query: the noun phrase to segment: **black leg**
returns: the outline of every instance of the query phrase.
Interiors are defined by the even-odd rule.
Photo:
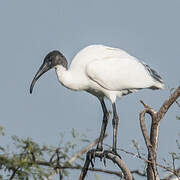
[[[113,112],[113,117],[112,121],[113,129],[113,144],[112,151],[116,153],[118,152],[116,152],[117,140],[117,133],[118,123],[119,119],[117,114],[116,107],[115,103],[112,104]]]
[[[103,145],[103,140],[104,138],[107,125],[109,117],[109,113],[107,109],[105,104],[104,99],[100,99],[101,104],[103,112],[103,119],[101,129],[101,131],[98,144],[97,147],[98,150],[103,150],[102,143]]]

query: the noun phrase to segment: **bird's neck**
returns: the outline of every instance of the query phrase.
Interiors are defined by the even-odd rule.
[[[79,82],[78,80],[71,71],[61,65],[57,65],[55,68],[58,79],[61,84],[67,88],[73,90],[81,90],[81,87],[79,86]]]

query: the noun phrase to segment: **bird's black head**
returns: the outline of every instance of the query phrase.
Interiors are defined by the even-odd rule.
[[[46,72],[51,69],[57,66],[58,65],[60,65],[67,69],[67,61],[63,54],[56,50],[53,51],[47,54],[45,58],[44,59],[43,63],[36,74],[31,84],[30,89],[30,93],[32,93],[33,89],[34,86],[36,82],[40,77],[41,76]]]
[[[47,64],[48,65],[50,69],[56,66],[57,65],[61,65],[66,68],[67,68],[67,61],[63,54],[56,50],[53,51],[47,54],[44,60],[43,64]]]

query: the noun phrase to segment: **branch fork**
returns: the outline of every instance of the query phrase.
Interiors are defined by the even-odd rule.
[[[140,102],[144,105],[144,110],[140,112],[140,117],[139,115],[141,129],[145,142],[148,152],[148,160],[146,161],[148,165],[147,168],[147,180],[160,180],[160,179],[157,168],[157,158],[158,138],[159,132],[160,122],[170,107],[177,99],[180,95],[180,86],[179,86],[162,105],[158,112],[157,112],[146,104],[141,100]],[[96,157],[104,160],[104,164],[106,165],[106,158],[109,159],[119,166],[118,167],[122,170],[122,172],[125,180],[131,180],[133,179],[132,175],[130,171],[124,163],[119,155],[111,151],[110,151],[91,150],[87,152],[86,159],[85,163],[80,175],[79,180],[84,180],[85,177],[89,168],[90,163],[91,164],[93,168],[94,166],[93,160],[95,162]],[[150,133],[148,136],[148,131],[145,122],[145,115],[148,114],[151,116],[151,121],[152,119]]]
[[[165,101],[161,107],[158,112],[156,112],[142,101],[143,100],[140,101],[143,105],[145,109],[140,113],[140,124],[142,132],[145,142],[146,146],[148,150],[148,160],[151,162],[148,162],[147,173],[147,179],[150,180],[158,180],[160,179],[158,174],[157,165],[156,160],[157,162],[157,154],[158,142],[158,138],[159,132],[160,122],[170,107],[177,99],[180,95],[180,86],[173,92],[175,93],[171,94],[169,98]],[[148,133],[145,122],[145,115],[146,113],[150,115],[152,120],[151,125],[150,135],[148,135]]]

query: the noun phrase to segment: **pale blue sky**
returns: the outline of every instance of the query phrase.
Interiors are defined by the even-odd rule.
[[[89,1],[85,0],[44,0],[34,1],[17,0],[15,1],[5,0],[0,2],[0,58],[1,62],[0,79],[1,84],[0,103],[1,108],[0,119],[0,125],[4,126],[6,133],[9,137],[15,134],[20,137],[31,137],[37,142],[55,145],[59,143],[59,133],[65,131],[68,133],[73,128],[81,132],[86,132],[87,127],[89,130],[89,138],[93,140],[99,135],[102,117],[101,107],[98,101],[92,96],[86,93],[80,92],[72,92],[59,85],[54,70],[50,71],[41,78],[36,85],[32,95],[29,94],[29,88],[31,81],[42,62],[45,55],[50,51],[54,49],[60,50],[66,57],[69,63],[77,52],[84,47],[91,44],[102,44],[121,48],[145,62],[158,71],[163,78],[167,87],[176,87],[180,82],[179,74],[180,60],[180,25],[179,21],[180,13],[179,9],[180,5],[180,1],[156,0],[147,1],[117,0],[110,1],[100,0],[93,0]],[[141,98],[146,103],[157,110],[170,93],[167,89],[162,91],[156,91],[146,90],[126,96],[121,100],[117,102],[117,107],[120,120],[118,136],[118,146],[132,151],[131,140],[135,139],[145,148],[143,139],[140,130],[138,117],[139,113],[143,108],[139,101]],[[175,104],[169,111],[161,124],[160,132],[159,159],[169,156],[167,154],[175,149],[175,141],[180,131],[180,122],[175,118],[179,113],[178,109]],[[142,167],[142,163],[131,157],[127,158],[126,154],[120,153],[130,168],[135,169]],[[107,131],[109,135],[106,141],[111,145],[112,141],[112,127],[110,121]],[[94,179],[94,175],[89,175],[87,179]],[[8,142],[7,138],[0,141],[4,143]]]

